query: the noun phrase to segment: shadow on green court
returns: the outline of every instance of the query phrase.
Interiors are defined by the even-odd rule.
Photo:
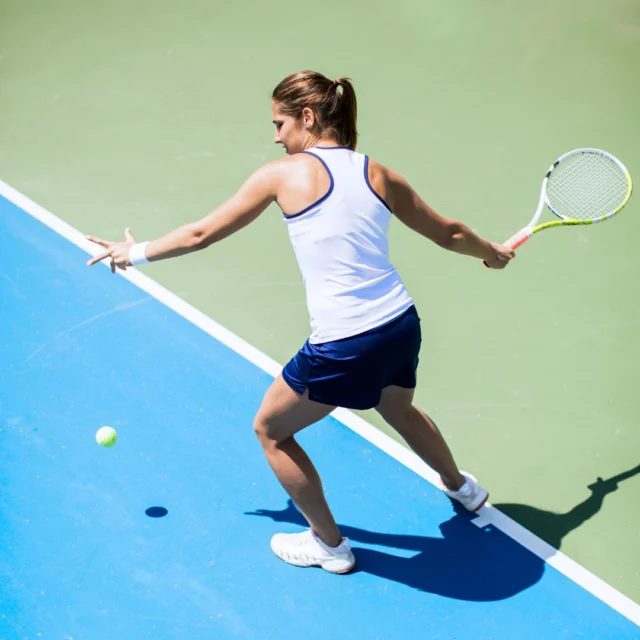
[[[634,468],[605,480],[599,477],[596,482],[588,486],[591,496],[565,513],[557,513],[546,511],[522,504],[493,504],[494,507],[523,526],[556,549],[560,549],[563,538],[599,512],[607,495],[616,491],[620,482],[640,473],[640,464]]]

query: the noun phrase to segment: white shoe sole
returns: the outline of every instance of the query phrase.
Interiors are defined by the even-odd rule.
[[[342,575],[349,573],[355,568],[356,564],[355,557],[351,566],[337,570],[332,569],[327,567],[320,563],[310,565],[304,564],[298,564],[285,559],[278,554],[274,552],[275,555],[281,560],[287,564],[303,568],[319,567],[328,572],[333,574]]]
[[[484,506],[487,501],[489,496],[488,492],[485,489],[484,492],[485,494],[481,501],[478,505],[470,509],[467,509],[471,512],[474,513],[478,511]]]

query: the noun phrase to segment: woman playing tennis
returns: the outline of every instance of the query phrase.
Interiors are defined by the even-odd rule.
[[[376,410],[441,477],[443,490],[471,511],[479,510],[489,495],[469,474],[461,473],[439,429],[422,410],[412,404],[421,339],[420,319],[411,297],[394,267],[388,261],[388,231],[392,216],[445,249],[477,258],[496,270],[504,268],[515,255],[508,247],[484,240],[460,222],[440,216],[424,202],[401,175],[357,152],[356,96],[349,79],[331,80],[316,71],[301,71],[282,80],[272,94],[274,142],[284,147],[288,157],[268,163],[253,173],[234,196],[201,220],[178,228],[155,240],[137,244],[127,228],[124,242],[111,242],[88,236],[105,250],[87,262],[88,266],[109,258],[112,271],[205,249],[253,222],[273,201],[281,208],[305,285],[312,334],[268,389],[253,425],[271,468],[311,527],[302,533],[274,535],[270,547],[279,558],[298,566],[318,565],[332,573],[347,573],[356,561],[347,538],[342,537],[324,495],[321,480],[311,460],[295,439],[295,434],[330,414],[336,407]]]

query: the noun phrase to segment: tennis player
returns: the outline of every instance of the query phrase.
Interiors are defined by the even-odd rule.
[[[421,338],[420,320],[415,304],[388,256],[388,232],[392,216],[443,248],[478,259],[491,268],[503,269],[515,255],[508,247],[482,239],[463,223],[443,217],[427,205],[400,174],[357,152],[357,103],[353,86],[347,78],[332,80],[317,72],[303,70],[282,80],[271,94],[275,140],[288,155],[257,169],[231,198],[201,220],[177,228],[157,239],[137,244],[128,228],[123,242],[110,242],[91,236],[87,237],[105,249],[86,263],[90,266],[108,258],[112,271],[179,256],[209,247],[251,223],[274,201],[282,211],[306,289],[312,334],[271,385],[254,420],[254,429],[275,474],[311,527],[302,533],[274,535],[270,545],[276,556],[297,566],[319,566],[332,573],[347,573],[356,563],[348,538],[342,537],[325,498],[321,480],[313,464],[293,436],[301,430],[327,416],[335,408],[376,409],[418,455],[440,475],[444,492],[474,512],[486,502],[488,494],[470,474],[460,472],[444,439],[433,421],[413,403]]]

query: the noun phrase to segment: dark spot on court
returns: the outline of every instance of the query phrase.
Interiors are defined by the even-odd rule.
[[[168,511],[166,508],[162,507],[154,506],[155,507],[150,507],[145,511],[146,515],[150,517],[157,518],[163,517],[167,515]]]

